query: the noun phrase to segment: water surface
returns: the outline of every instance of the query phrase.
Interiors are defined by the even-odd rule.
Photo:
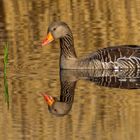
[[[26,1],[10,0],[1,0],[0,5],[0,90],[1,94],[0,99],[0,139],[5,140],[26,140],[30,139],[39,140],[47,139],[54,140],[77,140],[131,140],[138,140],[140,137],[140,95],[140,89],[128,89],[112,88],[98,85],[97,83],[86,80],[79,80],[76,85],[72,108],[68,114],[61,117],[54,116],[48,111],[48,107],[41,94],[45,92],[59,99],[61,86],[60,82],[59,67],[59,40],[47,47],[40,48],[39,45],[40,41],[43,40],[47,32],[48,25],[53,21],[60,20],[67,22],[72,29],[75,41],[75,48],[78,56],[83,56],[93,51],[109,46],[128,44],[132,44],[136,45],[140,44],[140,8],[139,10],[140,2],[136,0],[130,1],[121,0],[115,1],[111,0],[105,1],[97,0],[89,1],[85,0],[81,1],[76,0],[68,1],[54,1],[44,0],[36,1],[32,0]],[[5,42],[9,42],[9,58],[7,70],[7,78],[10,100],[10,105],[8,110],[4,97],[3,53],[4,49],[3,45]]]

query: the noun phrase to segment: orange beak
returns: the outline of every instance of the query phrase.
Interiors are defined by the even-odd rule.
[[[44,40],[43,39],[42,46],[47,45],[54,40],[54,38],[51,33],[50,31],[47,35],[47,36]]]
[[[54,102],[55,101],[53,97],[46,94],[44,95],[43,95],[45,100],[46,100],[48,105],[51,106]]]

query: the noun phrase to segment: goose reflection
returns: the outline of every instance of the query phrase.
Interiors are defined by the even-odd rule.
[[[49,95],[45,94],[43,95],[45,99],[47,102],[49,111],[53,114],[57,116],[63,116],[67,114],[68,114],[68,113],[71,109],[74,99],[74,92],[77,80],[75,77],[71,77],[70,75],[65,75],[65,74],[69,74],[67,72],[64,74],[63,72],[65,71],[62,71],[60,75],[61,75],[60,77],[61,87],[60,96],[60,100],[59,100],[55,97],[53,97]]]
[[[100,86],[104,86],[113,88],[132,89],[140,89],[140,70],[125,70],[121,71],[105,70],[65,70],[61,70],[60,73],[60,79],[61,87],[60,94],[60,98],[59,100],[56,98],[46,94],[43,94],[44,97],[48,105],[49,112],[57,116],[63,116],[69,113],[70,109],[71,110],[74,99],[74,93],[76,84],[78,80],[87,80],[93,82],[98,85]]]

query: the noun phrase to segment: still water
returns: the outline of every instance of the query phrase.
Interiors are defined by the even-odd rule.
[[[52,21],[61,20],[67,22],[72,29],[75,41],[75,48],[78,56],[83,56],[93,51],[109,46],[128,44],[140,45],[140,1],[136,0],[131,1],[121,0],[108,0],[104,1],[100,0],[86,0],[80,1],[78,0],[64,1],[55,0],[57,1],[42,0],[38,1],[32,0],[27,1],[21,0],[1,0],[0,3],[0,94],[0,139],[3,140],[140,140],[140,94],[140,79],[139,81],[140,71],[133,72],[129,71],[123,73],[99,71],[85,72],[70,72],[64,71],[60,73],[59,68],[59,40],[48,46],[42,48],[38,46],[46,34],[48,26]],[[48,109],[47,105],[42,96],[42,93],[46,93],[59,99],[63,92],[63,83],[67,83],[72,91],[72,99],[69,112],[62,116],[53,115]],[[7,70],[7,79],[9,94],[9,110],[4,98],[4,70],[3,57],[4,48],[3,46],[5,42],[9,42],[9,54]]]

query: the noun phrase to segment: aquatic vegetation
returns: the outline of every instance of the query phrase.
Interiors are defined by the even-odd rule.
[[[7,70],[8,56],[8,50],[9,46],[8,43],[5,43],[4,50],[4,92],[5,100],[8,106],[9,109],[9,94],[8,89],[7,76]]]

